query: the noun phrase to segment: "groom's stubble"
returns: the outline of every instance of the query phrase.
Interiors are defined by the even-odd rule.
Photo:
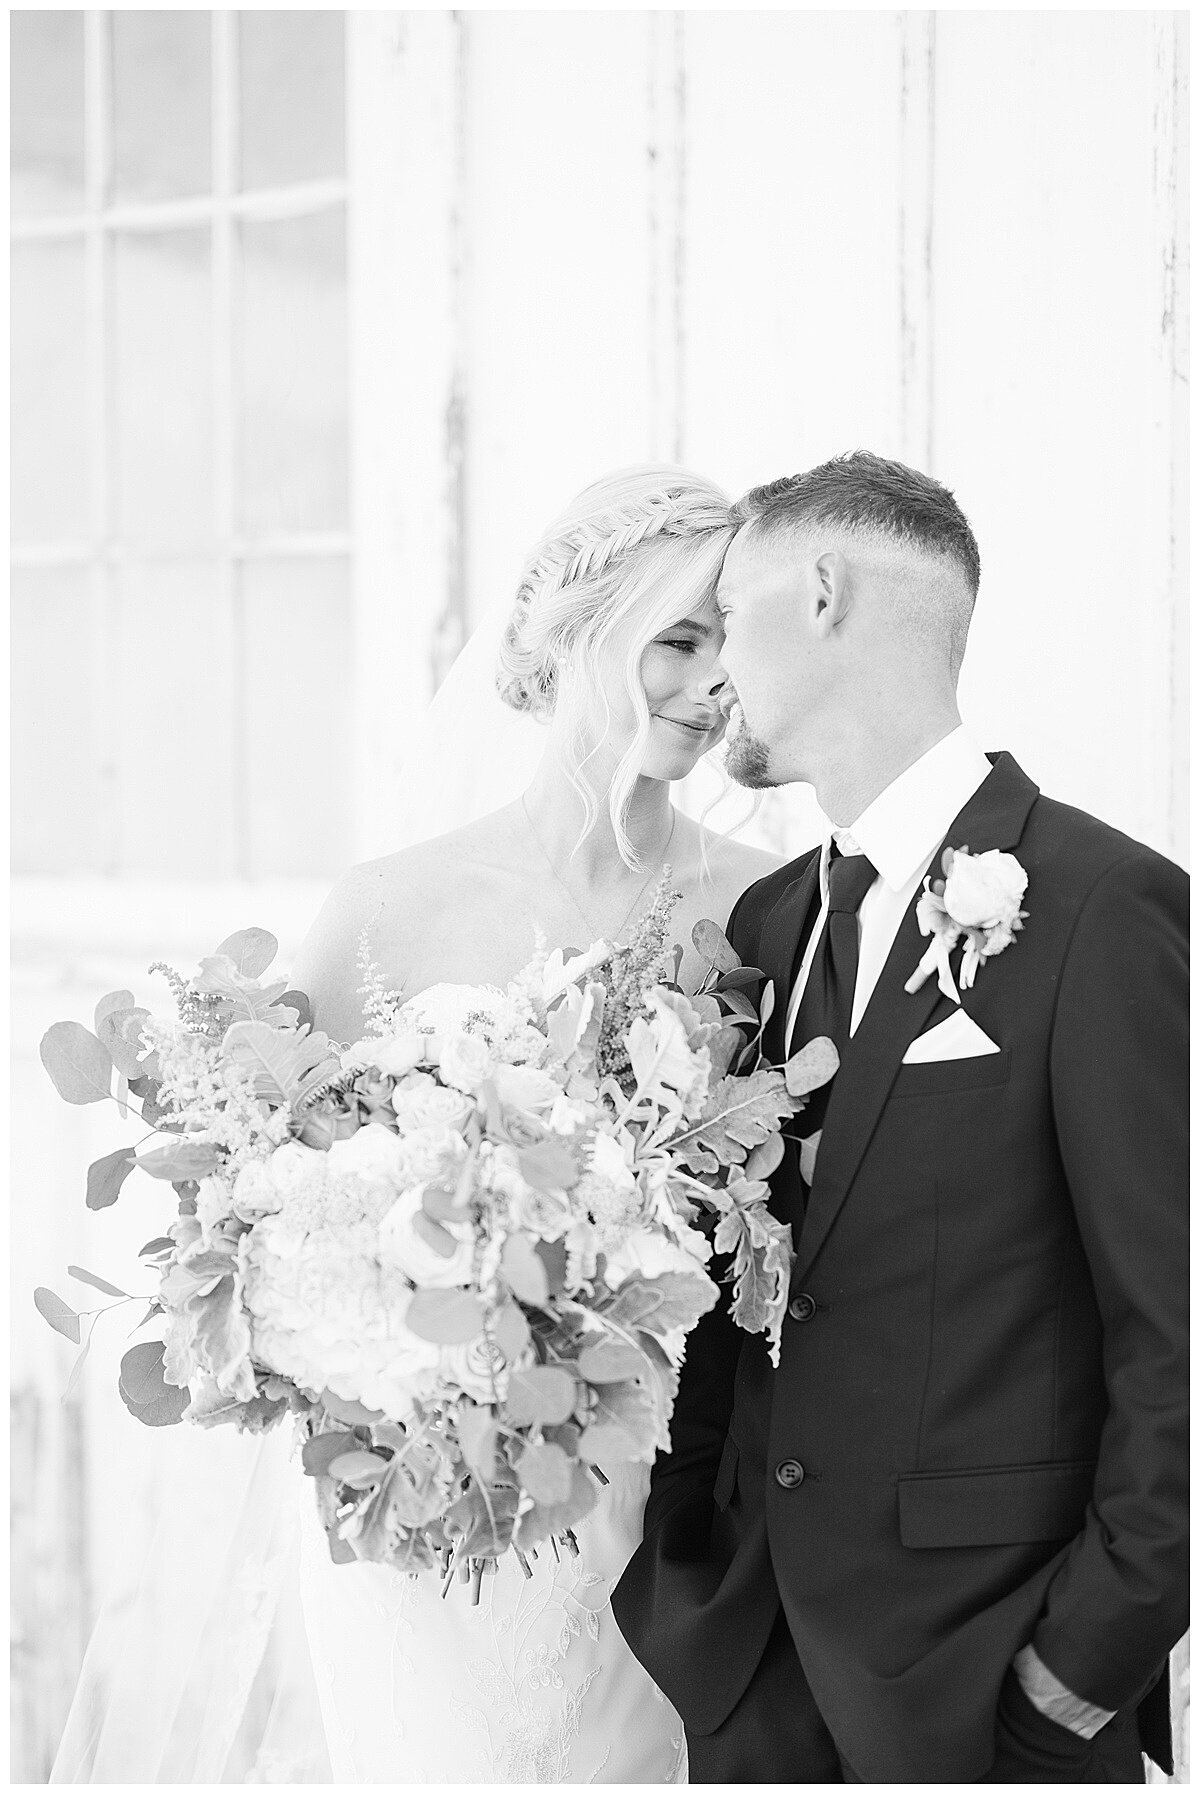
[[[782,782],[771,773],[769,751],[766,745],[744,725],[733,740],[727,743],[725,767],[730,778],[738,784],[751,789],[771,789]]]

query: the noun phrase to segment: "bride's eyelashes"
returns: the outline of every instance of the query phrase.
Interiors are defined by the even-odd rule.
[[[658,645],[669,647],[688,654],[694,654],[699,644],[695,638],[660,638]]]

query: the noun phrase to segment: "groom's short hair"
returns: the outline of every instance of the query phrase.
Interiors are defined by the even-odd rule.
[[[974,599],[980,582],[980,552],[969,523],[950,490],[924,473],[862,449],[836,457],[798,475],[786,476],[752,489],[733,506],[733,520],[740,525],[753,523],[763,529],[823,526],[892,539],[907,547],[956,563]]]

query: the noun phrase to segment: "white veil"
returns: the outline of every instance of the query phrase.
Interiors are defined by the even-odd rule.
[[[155,1443],[168,1457],[157,1524],[150,1540],[130,1539],[131,1562],[117,1567],[89,1645],[51,1777],[52,1782],[329,1782],[332,1778],[297,1586],[302,1505],[316,1497],[295,1456],[290,1422],[259,1440],[181,1426]],[[422,718],[405,718],[406,736],[420,747],[420,772],[404,781],[393,847],[436,836],[511,802],[527,787],[545,744],[540,724],[506,707],[495,689],[496,655],[508,611],[489,614],[474,631]],[[695,817],[711,809],[728,784],[719,767],[703,764],[676,793],[682,808]]]

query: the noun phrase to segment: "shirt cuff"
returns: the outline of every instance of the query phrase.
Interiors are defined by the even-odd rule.
[[[1033,1705],[1047,1717],[1084,1739],[1090,1739],[1114,1717],[1114,1712],[1099,1707],[1076,1695],[1061,1682],[1038,1656],[1033,1646],[1029,1643],[1014,1658],[1013,1666],[1022,1690]]]

